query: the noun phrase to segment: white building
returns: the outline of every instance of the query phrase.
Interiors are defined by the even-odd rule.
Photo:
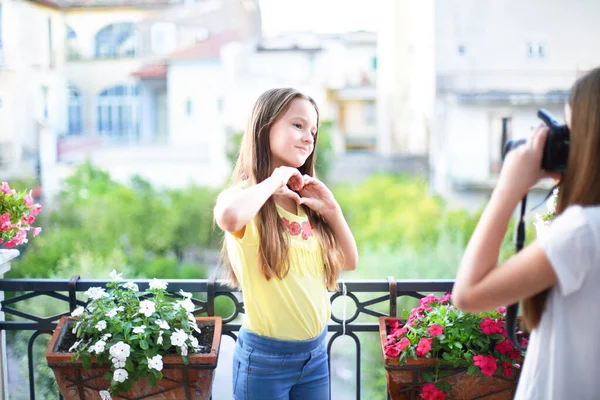
[[[52,154],[40,154],[39,150],[43,144],[50,148],[55,144],[55,132],[65,131],[67,125],[66,116],[65,45],[65,28],[63,16],[57,4],[51,1],[37,1],[16,0],[12,1],[0,1],[0,176],[5,180],[14,178],[39,177],[40,163],[52,158]]]
[[[563,110],[571,85],[580,74],[591,67],[600,64],[600,54],[596,50],[600,28],[596,20],[600,13],[600,2],[593,0],[582,0],[575,2],[532,0],[525,2],[511,1],[500,4],[492,0],[478,1],[439,0],[435,3],[437,92],[434,137],[430,151],[432,188],[459,203],[484,201],[495,184],[501,165],[501,149],[507,139],[527,136],[541,121],[536,116],[538,108],[545,108],[554,114],[559,121],[564,121]],[[541,185],[537,198],[546,192],[551,183]]]

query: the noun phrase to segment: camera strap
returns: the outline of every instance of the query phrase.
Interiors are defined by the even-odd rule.
[[[506,328],[509,339],[516,348],[521,351],[525,351],[526,347],[521,346],[516,336],[517,328],[517,318],[519,303],[508,305],[506,313]],[[515,244],[515,249],[517,254],[523,248],[525,241],[525,223],[524,218],[526,210],[527,199],[527,195],[525,195],[522,200],[519,220],[516,233]]]

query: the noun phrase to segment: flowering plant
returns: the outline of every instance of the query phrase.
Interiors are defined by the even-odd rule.
[[[91,368],[92,356],[98,364],[110,364],[111,371],[104,376],[111,381],[110,389],[100,391],[100,395],[103,400],[111,399],[111,394],[128,391],[132,387],[132,382],[146,376],[150,384],[155,385],[157,380],[162,378],[163,354],[179,354],[187,366],[189,362],[188,353],[207,353],[211,349],[199,344],[198,335],[201,332],[192,313],[195,309],[191,293],[180,291],[181,299],[175,301],[166,295],[167,282],[155,279],[151,281],[147,290],[141,293],[136,283],[122,282],[122,275],[113,270],[110,274],[112,281],[107,284],[107,289],[93,286],[83,294],[90,300],[85,307],[78,307],[70,315],[78,320],[71,332],[76,335],[77,339],[68,351],[75,351],[73,359],[81,359],[83,367],[87,369]]]
[[[451,294],[446,294],[441,297],[430,294],[420,300],[419,306],[406,315],[406,323],[402,325],[398,320],[388,324],[388,334],[384,349],[385,355],[389,357],[399,357],[399,364],[405,364],[410,357],[416,359],[420,357],[438,359],[434,372],[421,374],[427,383],[422,387],[421,397],[426,400],[444,400],[447,392],[451,390],[450,384],[442,379],[451,375],[454,371],[440,371],[439,366],[447,366],[466,369],[468,374],[480,374],[490,376],[501,372],[504,377],[511,377],[519,369],[523,354],[513,346],[507,335],[505,324],[505,309],[501,308],[493,311],[476,314],[465,313],[451,305]],[[524,337],[523,345],[528,341]]]
[[[556,188],[550,197],[546,202],[547,211],[541,214],[536,214],[534,225],[535,225],[538,236],[542,236],[551,224],[552,221],[556,215],[556,208],[559,190],[560,189]]]
[[[31,230],[34,238],[40,233],[43,228],[31,226],[42,208],[40,204],[34,204],[34,200],[30,192],[25,191],[20,193],[10,187],[7,182],[2,182],[0,186],[0,244],[9,249],[28,242],[27,234]]]

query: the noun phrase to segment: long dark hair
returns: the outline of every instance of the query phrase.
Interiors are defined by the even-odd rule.
[[[567,168],[560,184],[556,210],[557,215],[561,214],[568,206],[575,204],[586,206],[600,204],[600,78],[600,67],[590,71],[576,81],[572,88],[569,100],[569,104],[571,108],[571,132],[569,156]],[[523,303],[523,312],[528,329],[533,329],[538,326],[546,304],[550,288],[527,299]]]

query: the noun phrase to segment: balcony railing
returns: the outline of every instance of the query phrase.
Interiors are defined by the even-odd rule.
[[[36,400],[33,352],[33,348],[36,338],[42,335],[51,335],[59,319],[85,303],[77,298],[77,293],[85,291],[92,287],[104,287],[109,281],[80,279],[78,275],[68,279],[0,279],[0,289],[6,299],[0,302],[1,311],[5,313],[7,321],[0,321],[0,330],[11,331],[30,331],[31,335],[28,344],[27,356],[29,372],[29,391],[31,400]],[[331,303],[345,293],[345,301],[354,303],[355,309],[352,315],[347,315],[345,321],[343,315],[337,315],[335,311],[336,307],[332,307],[332,316],[328,326],[328,331],[334,334],[329,337],[327,348],[331,363],[331,352],[333,343],[339,338],[345,335],[352,338],[356,346],[355,366],[356,370],[356,399],[361,399],[361,340],[355,333],[366,332],[374,333],[371,340],[378,340],[378,317],[388,315],[396,316],[399,298],[420,298],[430,293],[441,293],[451,291],[453,280],[396,280],[391,276],[386,280],[357,280],[344,282],[345,290],[341,289],[331,294]],[[234,312],[229,316],[223,318],[223,334],[236,340],[240,325],[237,317],[244,312],[244,303],[236,293],[219,281],[212,279],[207,280],[167,280],[169,292],[175,294],[181,290],[199,295],[192,300],[196,306],[195,314],[215,315],[215,299],[222,296],[230,299],[233,304]],[[32,314],[20,308],[18,304],[40,296],[45,296],[59,300],[63,307],[57,311],[55,315],[46,317]],[[147,289],[150,280],[135,280],[141,290]],[[386,310],[386,312],[374,310],[373,307]]]

